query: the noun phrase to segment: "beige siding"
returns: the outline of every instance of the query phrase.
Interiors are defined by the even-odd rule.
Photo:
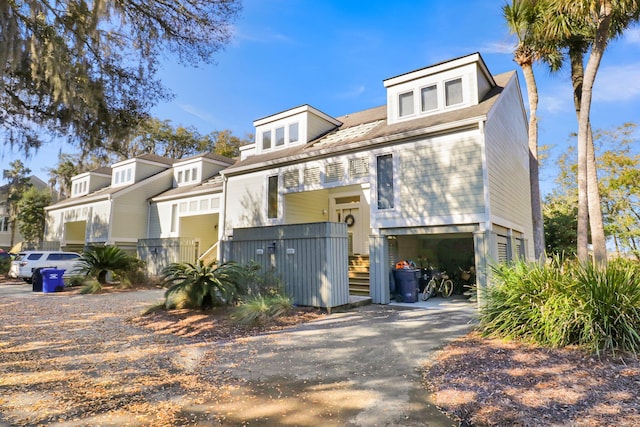
[[[226,202],[224,231],[227,235],[231,233],[233,228],[239,227],[262,226],[267,224],[266,211],[266,177],[274,173],[262,172],[238,176],[229,177],[226,192]]]
[[[63,220],[62,222],[63,212],[60,210],[53,210],[47,212],[46,221],[46,232],[44,238],[45,241],[61,241],[63,236],[62,235],[62,228]]]
[[[328,220],[329,198],[329,193],[325,190],[320,190],[301,193],[289,194],[285,196],[285,202],[284,211],[286,224],[295,224],[326,221]]]
[[[106,243],[109,236],[109,227],[111,204],[108,200],[90,205],[91,212],[90,221],[87,222],[87,228],[86,243]]]
[[[147,234],[148,208],[148,199],[153,196],[171,187],[173,175],[171,171],[165,171],[162,176],[155,177],[138,188],[126,191],[122,194],[115,194],[114,201],[111,228],[111,234],[109,240],[114,241],[127,241],[140,238],[145,238]]]
[[[399,159],[398,175],[395,180],[400,197],[400,209],[402,216],[413,218],[425,218],[428,224],[430,217],[448,217],[454,215],[465,215],[482,214],[484,210],[484,201],[481,148],[476,132],[464,134],[456,138],[441,138],[419,142],[412,147],[406,147],[398,151]]]
[[[497,223],[524,232],[526,240],[532,241],[532,231],[528,158],[528,140],[525,118],[522,110],[515,107],[520,105],[516,85],[512,84],[507,86],[490,115],[485,127],[485,140],[489,191],[490,213],[492,220]]]
[[[141,181],[149,177],[162,171],[168,168],[157,165],[148,164],[141,162],[135,162],[135,182]]]

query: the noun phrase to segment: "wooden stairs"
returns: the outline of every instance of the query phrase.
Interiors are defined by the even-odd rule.
[[[355,255],[353,256],[349,256],[349,295],[370,296],[370,260],[368,255]]]

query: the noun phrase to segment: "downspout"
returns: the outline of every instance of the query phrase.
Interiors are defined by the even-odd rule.
[[[222,241],[225,235],[226,227],[226,215],[227,195],[228,177],[221,171],[221,175],[223,179],[223,187],[222,202],[219,216],[218,231],[218,242]],[[221,263],[226,262],[225,255],[226,245],[222,245],[218,244],[218,256]]]
[[[111,224],[113,224],[114,210],[114,201],[111,194],[109,196],[110,209],[109,222],[108,233],[107,240],[105,244],[105,246],[110,244],[112,236],[112,228]]]

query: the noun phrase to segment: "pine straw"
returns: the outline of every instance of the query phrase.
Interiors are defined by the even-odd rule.
[[[424,374],[425,383],[434,393],[434,401],[443,411],[460,419],[463,425],[484,426],[549,426],[554,425],[589,426],[640,426],[640,361],[634,357],[598,357],[586,354],[576,349],[548,349],[494,339],[484,339],[475,332],[467,336],[452,342],[441,351],[431,365],[426,367]]]
[[[21,297],[0,299],[0,425],[30,426],[35,425],[81,426],[94,425],[172,426],[198,424],[219,425],[222,415],[215,412],[215,407],[199,415],[198,421],[186,408],[206,402],[225,401],[236,386],[228,374],[206,368],[215,363],[224,348],[216,343],[269,330],[282,328],[322,316],[322,312],[301,309],[279,322],[252,329],[238,328],[228,322],[225,311],[203,312],[162,312],[140,317],[141,313],[163,295],[161,290],[131,292],[113,291],[95,295],[80,295],[75,292],[48,294],[28,294]]]

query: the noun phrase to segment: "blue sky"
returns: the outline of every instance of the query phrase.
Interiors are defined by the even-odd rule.
[[[497,74],[519,68],[512,59],[512,50],[515,40],[509,33],[501,13],[502,1],[390,1],[300,0],[245,0],[243,12],[235,24],[235,38],[216,58],[217,64],[191,68],[173,64],[169,57],[160,73],[161,80],[176,94],[171,102],[157,106],[151,113],[159,118],[171,120],[174,125],[194,126],[202,133],[227,129],[240,136],[253,132],[252,121],[303,104],[309,104],[334,117],[384,104],[386,100],[382,80],[431,64],[475,52],[480,52],[492,73]],[[597,77],[592,108],[592,121],[594,129],[615,127],[625,122],[640,122],[640,27],[636,26],[609,46]],[[552,156],[564,151],[570,142],[567,135],[577,130],[568,69],[552,75],[543,65],[535,68],[540,95],[539,114],[539,144],[555,146]],[[24,162],[37,175],[46,180],[45,168],[54,164],[60,146],[55,142]],[[0,147],[0,158],[3,168],[21,155]],[[542,189],[546,192],[552,188],[554,173],[550,166],[542,174]],[[519,71],[520,81],[526,103],[526,85]]]

